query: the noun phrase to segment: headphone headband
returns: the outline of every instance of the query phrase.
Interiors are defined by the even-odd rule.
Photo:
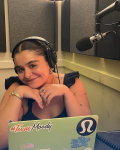
[[[12,57],[13,59],[15,49],[22,43],[25,41],[30,41],[31,40],[44,42],[46,45],[50,46],[48,41],[45,39],[41,37],[35,36],[30,36],[32,37],[28,37],[23,39],[18,43],[17,43],[13,49],[12,53]]]

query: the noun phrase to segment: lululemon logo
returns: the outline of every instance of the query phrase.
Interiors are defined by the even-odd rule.
[[[83,119],[78,123],[78,124],[76,129],[78,134],[82,135],[83,136],[87,136],[91,134],[95,131],[97,125],[96,120],[90,117],[88,117]]]

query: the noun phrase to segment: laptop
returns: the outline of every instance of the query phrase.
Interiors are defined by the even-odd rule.
[[[40,120],[24,121],[14,122],[10,122],[8,126],[8,132],[9,146],[9,150],[94,150],[94,146],[97,128],[98,122],[98,116],[96,115],[92,115],[88,116],[69,117],[61,118],[46,119]]]

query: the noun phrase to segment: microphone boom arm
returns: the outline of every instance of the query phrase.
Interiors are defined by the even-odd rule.
[[[98,17],[100,19],[105,16],[113,12],[114,11],[120,11],[120,0],[116,0],[115,2],[101,11],[96,14],[95,16],[98,20]]]

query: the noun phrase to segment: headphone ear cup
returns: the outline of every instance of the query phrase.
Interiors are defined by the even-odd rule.
[[[57,57],[56,53],[53,49],[49,47],[49,48],[46,49],[46,55],[48,62],[48,63],[50,67],[50,68],[54,68],[56,63],[57,63]]]
[[[57,62],[57,56],[56,51],[53,51],[52,49],[52,59],[55,65]]]

